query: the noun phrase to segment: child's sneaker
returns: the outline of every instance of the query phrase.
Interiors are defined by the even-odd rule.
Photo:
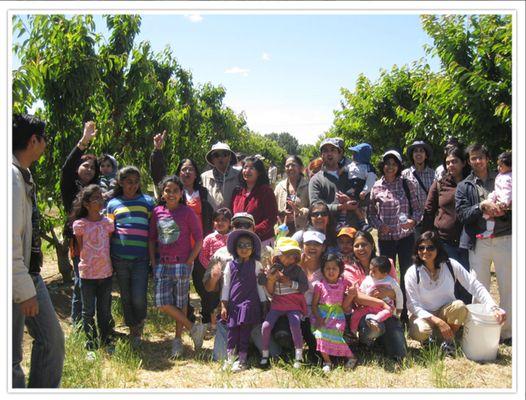
[[[88,351],[86,355],[86,361],[91,362],[92,362],[96,359],[96,355],[95,352],[91,351]]]
[[[196,324],[195,322],[190,331],[190,336],[194,344],[194,348],[195,350],[199,350],[202,348],[204,336],[206,329],[205,325],[197,323]]]
[[[325,373],[329,373],[331,371],[332,365],[328,363],[324,363],[322,368],[322,372]]]
[[[359,361],[355,358],[349,358],[345,364],[344,367],[346,369],[351,370],[355,368],[358,362]]]
[[[175,338],[172,343],[172,347],[171,356],[173,358],[178,358],[182,356],[184,351],[184,348],[182,342],[180,338]]]
[[[455,357],[456,353],[456,347],[454,343],[452,342],[445,341],[440,344],[440,349],[444,354],[445,356],[454,357]]]
[[[241,362],[238,360],[239,361],[235,361],[232,365],[231,371],[234,373],[235,373],[246,370],[247,368],[247,366],[245,362]]]
[[[302,365],[301,360],[295,360],[293,364],[293,368],[296,369],[302,368],[301,367]]]
[[[259,367],[265,369],[269,367],[270,367],[270,362],[269,357],[263,357],[260,359],[259,366]]]

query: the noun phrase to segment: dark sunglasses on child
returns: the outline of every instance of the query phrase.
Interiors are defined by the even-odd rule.
[[[320,211],[316,212],[312,212],[311,215],[313,217],[324,217],[328,216],[328,212],[326,211]]]
[[[251,249],[253,247],[252,243],[240,243],[238,242],[236,246],[237,248],[242,249]]]

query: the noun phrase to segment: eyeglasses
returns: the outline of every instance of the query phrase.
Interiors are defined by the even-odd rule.
[[[422,252],[425,251],[429,251],[429,252],[437,250],[435,249],[437,248],[433,245],[430,245],[426,246],[422,245],[417,247],[418,251]]]
[[[324,217],[328,216],[328,212],[326,211],[320,211],[316,212],[312,212],[311,215],[313,217]]]
[[[252,243],[237,243],[236,247],[240,249],[251,249],[253,247]]]
[[[249,222],[235,222],[233,225],[234,228],[239,229],[249,229],[253,227],[253,225]]]
[[[229,156],[231,154],[228,152],[224,151],[220,151],[212,153],[212,158],[217,158],[222,157],[224,158]]]

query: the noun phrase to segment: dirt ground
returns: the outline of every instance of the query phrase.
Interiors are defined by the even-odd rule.
[[[213,341],[212,337],[205,341],[198,361],[190,357],[176,361],[169,359],[173,331],[161,334],[149,335],[143,343],[142,353],[146,355],[131,387],[146,388],[273,388],[277,379],[280,383],[280,387],[316,387],[323,388],[332,387],[375,388],[382,387],[429,388],[438,385],[429,372],[417,366],[399,371],[377,371],[381,368],[365,365],[353,372],[354,382],[346,382],[337,374],[324,381],[313,377],[311,385],[305,376],[296,376],[287,369],[273,368],[269,371],[262,371],[258,369],[251,369],[226,380],[219,363],[205,362],[212,355]],[[445,360],[444,368],[448,371],[453,387],[479,388],[511,388],[512,376],[511,347],[505,347],[501,345],[499,349],[499,358],[496,363],[481,364],[470,361],[463,357]],[[71,331],[69,320],[71,295],[71,285],[62,285],[54,254],[47,253],[42,275],[47,285],[61,324],[66,334]],[[30,338],[27,334],[24,343],[24,368],[28,367],[30,350]],[[191,342],[186,334],[183,339],[187,352],[191,354]],[[199,308],[198,298],[194,293],[190,299],[195,308]],[[409,351],[415,351],[419,344],[409,340]],[[127,334],[127,327],[118,325],[115,330]],[[114,280],[113,297],[119,298],[116,283]],[[492,284],[492,295],[496,297],[496,285]],[[378,382],[380,376],[383,382]]]

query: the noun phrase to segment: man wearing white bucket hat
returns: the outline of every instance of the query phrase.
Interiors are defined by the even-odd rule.
[[[207,188],[212,197],[214,198],[218,208],[226,207],[230,207],[233,190],[239,185],[239,177],[240,171],[232,167],[237,163],[236,154],[230,148],[227,143],[217,142],[205,156],[207,163],[214,168],[210,170],[206,171],[201,174],[202,185]]]

